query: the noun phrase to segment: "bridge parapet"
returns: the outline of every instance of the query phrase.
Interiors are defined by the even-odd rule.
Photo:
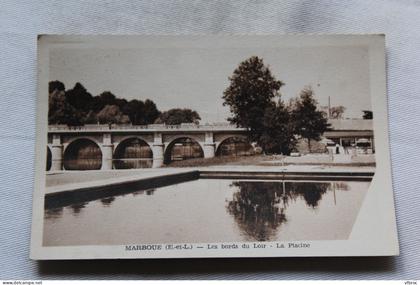
[[[174,131],[178,132],[189,131],[240,131],[242,132],[246,130],[245,128],[239,128],[234,125],[226,124],[209,124],[201,125],[191,124],[169,125],[162,124],[140,125],[106,125],[103,124],[99,125],[70,126],[64,125],[48,125],[48,133],[61,133],[84,132],[101,132],[99,133],[108,132],[136,132],[140,131],[151,132]]]

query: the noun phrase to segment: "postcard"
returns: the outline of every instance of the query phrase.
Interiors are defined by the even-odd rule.
[[[31,248],[31,258],[39,260],[68,259],[252,257],[357,256],[393,256],[399,253],[392,184],[389,149],[384,35],[304,35],[116,36],[39,35],[38,40],[38,83],[36,161]]]

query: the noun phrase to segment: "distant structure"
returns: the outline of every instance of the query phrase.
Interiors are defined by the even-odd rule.
[[[373,121],[364,119],[330,119],[328,121],[330,125],[330,130],[324,132],[323,136],[326,138],[343,147],[348,147],[356,145],[359,140],[365,140],[369,142],[374,153],[375,148],[374,144]]]

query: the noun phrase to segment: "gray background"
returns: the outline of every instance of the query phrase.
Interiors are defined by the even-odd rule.
[[[152,278],[156,279],[179,278],[310,279],[330,278],[335,279],[420,279],[420,197],[418,191],[420,172],[420,152],[418,146],[420,135],[419,121],[420,99],[420,1],[299,1],[286,3],[282,1],[122,1],[32,1],[0,0],[0,120],[1,124],[0,141],[0,174],[1,188],[0,211],[0,279],[13,278],[45,279],[50,278],[70,279],[135,278]],[[230,34],[260,33],[265,34],[288,33],[385,33],[387,44],[389,115],[393,177],[401,251],[401,256],[394,258],[301,258],[195,260],[152,260],[35,262],[28,259],[30,232],[34,164],[36,79],[36,35],[41,33],[58,34],[209,34],[219,33]]]

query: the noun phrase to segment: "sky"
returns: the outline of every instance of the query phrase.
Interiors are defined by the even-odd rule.
[[[274,47],[266,48],[262,47],[226,48],[222,47],[202,48],[112,48],[51,48],[50,53],[50,81],[58,80],[64,83],[67,89],[71,89],[77,81],[82,83],[92,95],[97,95],[104,91],[110,91],[118,97],[128,99],[153,100],[161,112],[173,108],[189,108],[197,111],[202,118],[201,123],[224,122],[230,115],[229,108],[223,105],[222,93],[229,85],[228,78],[241,62],[252,56],[260,56],[276,78],[286,84],[279,89],[283,100],[287,101],[291,98],[296,97],[305,86],[311,86],[320,105],[327,105],[330,96],[332,106],[343,105],[346,109],[343,117],[352,118],[361,118],[364,110],[371,110],[369,86],[369,65],[368,48],[361,46],[312,46],[310,47]]]

